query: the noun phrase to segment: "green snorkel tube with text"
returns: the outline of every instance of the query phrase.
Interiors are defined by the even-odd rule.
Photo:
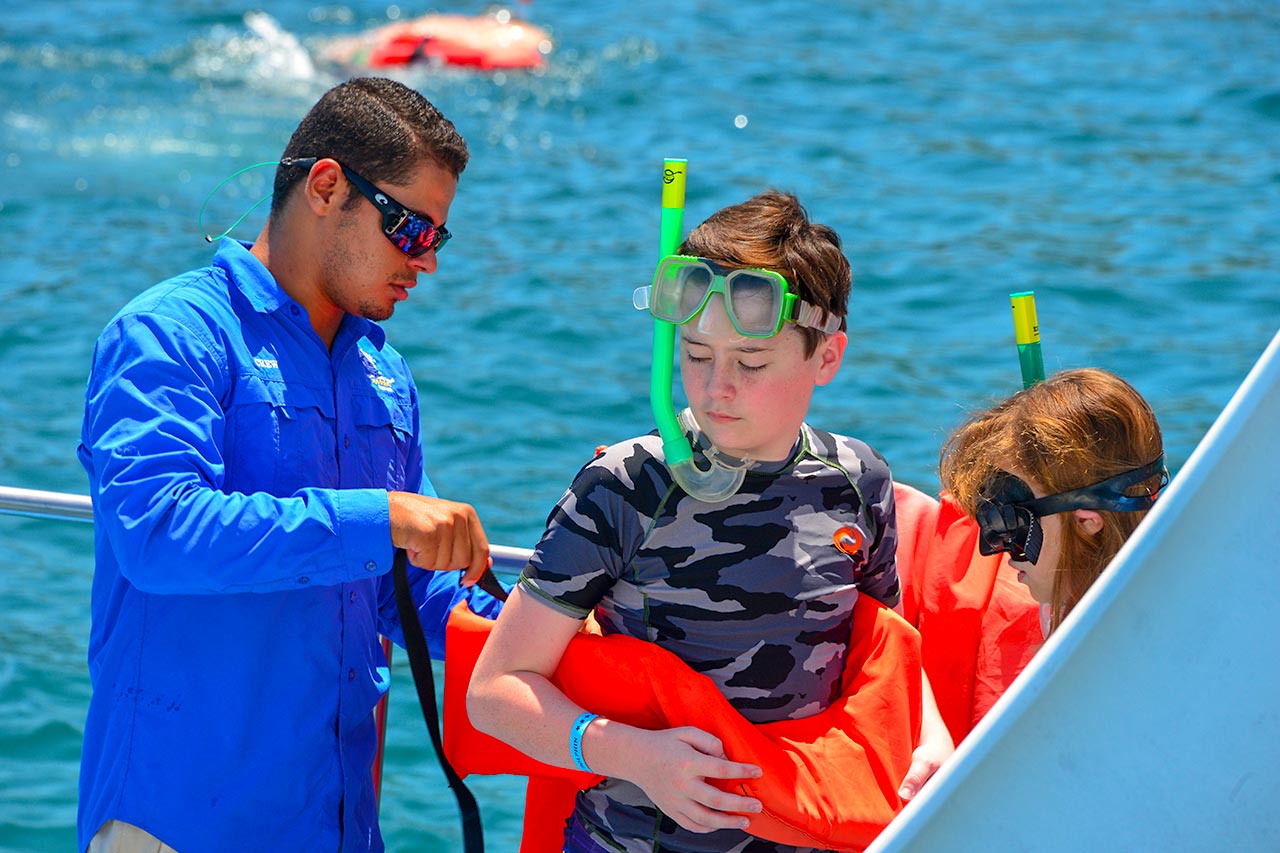
[[[1034,291],[1025,291],[1011,294],[1010,298],[1015,331],[1015,338],[1018,351],[1024,390],[1045,379],[1045,374],[1035,302]]]
[[[673,355],[675,344],[675,325],[654,317],[654,338],[651,367],[650,401],[656,424],[661,437],[665,461],[677,483],[692,497],[701,501],[712,503],[726,499],[737,491],[744,479],[746,469],[726,467],[709,458],[707,470],[700,469],[695,462],[692,449],[678,421],[672,400],[673,382]],[[664,163],[660,242],[660,257],[675,253],[682,241],[687,162],[683,159],[666,159]]]

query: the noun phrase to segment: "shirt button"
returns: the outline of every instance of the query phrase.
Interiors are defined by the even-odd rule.
[[[349,681],[354,681],[355,677],[355,669],[349,669],[348,678]]]
[[[298,584],[307,584],[309,581],[309,577],[305,576],[298,577]]]
[[[291,313],[295,316],[299,315],[299,309],[297,305],[291,305],[290,308]]]
[[[356,595],[353,591],[349,595],[349,601],[353,604],[356,600]]]
[[[365,567],[367,571],[375,571],[377,568],[377,563],[371,560],[365,563]]]
[[[350,448],[350,440],[349,436],[344,436],[343,440],[344,448]]]

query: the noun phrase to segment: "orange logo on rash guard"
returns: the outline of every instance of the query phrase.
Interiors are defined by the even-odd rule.
[[[833,541],[837,549],[849,556],[853,556],[859,553],[863,544],[863,534],[856,528],[846,526],[838,529],[833,536]]]

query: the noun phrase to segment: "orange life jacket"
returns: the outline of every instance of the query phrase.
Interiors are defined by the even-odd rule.
[[[975,521],[965,516],[949,493],[937,500],[909,486],[895,482],[895,497],[899,534],[898,569],[903,587],[903,616],[920,631],[924,665],[941,714],[956,744],[961,741],[999,698],[1043,644],[1038,605],[1025,586],[1018,581],[1006,555],[982,556],[977,549],[979,531]]]
[[[695,726],[719,737],[730,759],[758,764],[764,772],[760,779],[722,782],[725,789],[760,799],[765,811],[751,817],[749,833],[791,845],[853,850],[863,850],[904,805],[896,792],[907,772],[922,725],[919,634],[897,615],[866,595],[855,604],[841,696],[829,708],[811,717],[753,725],[735,711],[713,682],[658,645],[625,636],[578,635],[570,642],[552,680],[574,702],[603,716],[648,729]],[[475,662],[493,623],[460,605],[449,618],[446,639],[443,739],[447,756],[459,775],[506,773],[530,776],[521,853],[561,851],[565,818],[571,813],[576,791],[598,783],[603,777],[544,764],[473,728],[466,714],[465,694]]]
[[[729,751],[730,757],[762,764],[766,777],[737,789],[763,799],[768,811],[752,820],[751,832],[772,840],[842,849],[864,848],[901,806],[895,790],[909,767],[911,749],[919,734],[919,685],[904,676],[923,662],[943,718],[957,744],[986,713],[1043,643],[1037,605],[1003,557],[982,557],[977,550],[978,528],[947,494],[941,502],[906,484],[894,483],[899,541],[897,563],[903,586],[903,610],[908,622],[919,629],[919,639],[870,598],[860,597],[846,669],[846,696],[817,717],[752,727],[733,711],[705,716],[704,706],[725,710],[727,703],[714,687],[701,694],[697,675],[658,647],[625,637],[575,638],[556,677],[582,693],[569,693],[580,705],[610,717],[653,728],[688,724],[707,729],[745,751]],[[460,775],[506,773],[529,776],[521,853],[560,851],[564,823],[578,790],[597,783],[601,777],[543,764],[472,728],[465,714],[465,689],[491,623],[463,608],[450,617],[445,674],[444,737],[446,752]],[[644,705],[639,717],[627,718],[616,702]],[[823,787],[818,780],[844,778],[847,784]],[[752,728],[771,742],[765,743],[739,727]],[[799,726],[799,737],[789,735],[787,726]]]

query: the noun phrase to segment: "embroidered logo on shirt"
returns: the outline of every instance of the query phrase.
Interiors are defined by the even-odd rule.
[[[371,383],[379,390],[383,392],[391,393],[396,380],[383,374],[376,360],[367,352],[360,349],[359,353]]]
[[[854,556],[858,554],[862,546],[864,539],[861,531],[854,527],[844,526],[837,530],[833,536],[833,541],[837,549],[849,556]]]
[[[263,369],[279,369],[278,359],[270,358],[256,357],[252,360],[256,366]]]

